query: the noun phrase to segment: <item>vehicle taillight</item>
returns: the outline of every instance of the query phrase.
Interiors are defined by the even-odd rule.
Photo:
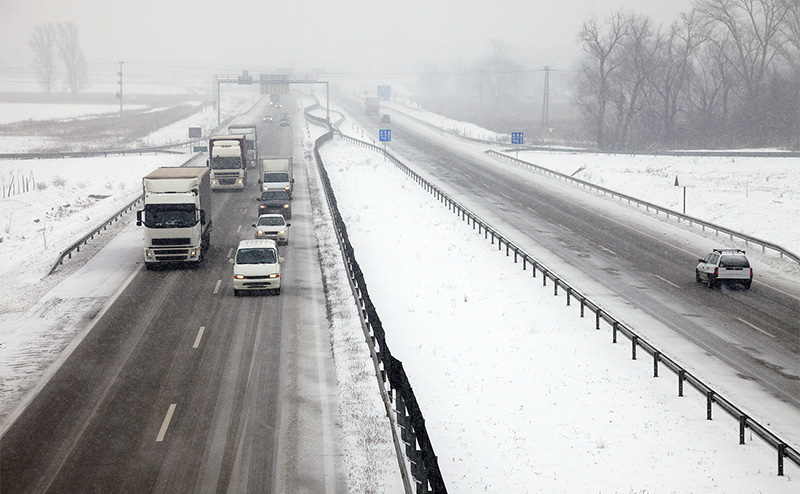
[[[715,267],[714,272],[714,276],[718,276],[719,267]]]
[[[750,277],[751,281],[753,277],[753,271],[751,267],[750,269]]]

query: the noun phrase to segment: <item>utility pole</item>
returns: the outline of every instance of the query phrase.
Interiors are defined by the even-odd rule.
[[[545,128],[549,127],[549,83],[550,67],[546,65],[543,70],[545,71],[544,78],[544,89],[543,93],[542,114],[542,126]]]
[[[123,115],[123,78],[122,66],[124,62],[120,61],[119,64],[119,70],[118,74],[119,78],[119,90],[117,96],[120,101],[120,117],[124,116]]]

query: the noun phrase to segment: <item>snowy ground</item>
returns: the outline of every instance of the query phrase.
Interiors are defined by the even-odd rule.
[[[437,202],[370,151],[336,142],[322,150],[341,208],[394,354],[403,360],[420,403],[450,492],[652,492],[797,492],[798,470],[789,462],[786,477],[776,477],[775,452],[753,437],[739,447],[736,425],[726,416],[706,422],[704,401],[692,393],[678,400],[672,379],[652,379],[647,363],[630,361],[627,347],[610,345],[607,333],[594,331],[591,320],[581,320],[558,299],[512,265]],[[45,275],[68,237],[94,224],[138,192],[142,173],[162,164],[153,155],[119,160],[115,158],[17,162],[0,162],[0,177],[19,175],[47,185],[0,200],[0,255],[9,260],[3,264],[0,315],[0,414],[3,420],[83,325],[78,323],[98,309],[96,301],[114,291],[108,272],[68,264],[52,278]],[[137,229],[120,224],[121,234],[102,251],[104,265],[120,265],[117,282],[133,269],[129,258],[138,260]],[[595,167],[586,156],[588,170],[607,187],[621,171],[608,165]],[[784,176],[784,188],[771,194],[796,199],[797,175]],[[499,276],[474,284],[476,263]],[[797,236],[791,213],[773,218]],[[736,176],[763,174],[760,166],[741,166]],[[421,212],[428,220],[409,224],[408,210]],[[638,193],[653,201],[650,183],[642,184]],[[710,190],[710,204],[727,201]],[[631,179],[663,173],[645,173],[626,176]],[[386,458],[385,469],[395,468],[394,459]],[[639,168],[635,160],[618,167]]]

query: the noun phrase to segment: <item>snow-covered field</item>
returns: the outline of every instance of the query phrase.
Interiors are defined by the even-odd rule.
[[[420,403],[450,492],[638,492],[797,492],[798,470],[789,462],[786,477],[776,477],[776,453],[754,437],[739,447],[736,425],[726,416],[706,422],[704,401],[691,393],[678,400],[672,379],[652,379],[648,363],[630,360],[624,345],[611,345],[606,333],[593,331],[592,320],[581,320],[558,299],[512,265],[437,202],[372,152],[336,141],[322,150],[351,238],[385,328],[393,354],[403,360]],[[0,161],[0,177],[21,176],[46,185],[0,200],[0,255],[9,260],[3,264],[0,313],[0,420],[5,417],[81,327],[77,322],[97,306],[85,303],[93,291],[100,298],[107,290],[108,272],[77,271],[85,290],[72,299],[64,289],[47,292],[77,269],[78,261],[69,262],[52,277],[45,276],[61,248],[84,227],[93,226],[139,192],[141,174],[165,163],[152,156],[123,158],[96,158],[24,162]],[[630,194],[653,200],[658,195],[678,192],[660,183],[674,172],[633,158],[617,157],[618,163],[598,165],[585,156],[586,172],[608,188],[624,172],[626,181],[642,180]],[[747,183],[784,184],[768,197],[797,201],[798,171],[769,172],[757,162],[737,167],[737,177],[754,176]],[[781,203],[761,198],[772,223],[798,237],[792,214],[797,202]],[[716,196],[716,186],[703,194],[721,215],[713,220],[726,225],[740,214],[727,196]],[[137,256],[140,249],[118,248],[103,250],[105,256]],[[497,278],[474,281],[476,263]],[[120,225],[121,239],[136,240],[136,230]],[[121,271],[134,269],[129,259],[117,259]],[[419,212],[426,222],[411,221],[408,211]],[[558,163],[554,155],[551,165],[572,169],[574,162]],[[385,469],[396,468],[395,459],[386,458]],[[625,173],[650,167],[658,172]],[[543,166],[540,152],[530,159]],[[705,169],[703,161],[685,165]],[[760,237],[758,223],[749,233]],[[686,212],[702,217],[691,205]],[[179,163],[182,157],[159,158]],[[770,173],[785,173],[780,181]],[[58,325],[66,317],[75,323]],[[339,262],[334,254],[326,263]]]

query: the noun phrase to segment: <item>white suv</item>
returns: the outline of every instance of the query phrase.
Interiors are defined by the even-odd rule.
[[[280,263],[284,261],[279,255],[277,246],[274,240],[265,239],[240,240],[235,256],[230,261],[233,266],[233,279],[234,295],[238,296],[245,291],[269,291],[276,294],[280,294],[281,284],[281,274]]]
[[[700,283],[704,281],[707,283],[709,288],[717,288],[721,283],[740,284],[746,289],[750,289],[753,277],[753,271],[745,254],[745,251],[737,249],[715,249],[703,259],[699,259],[699,263],[696,268],[696,282]]]

